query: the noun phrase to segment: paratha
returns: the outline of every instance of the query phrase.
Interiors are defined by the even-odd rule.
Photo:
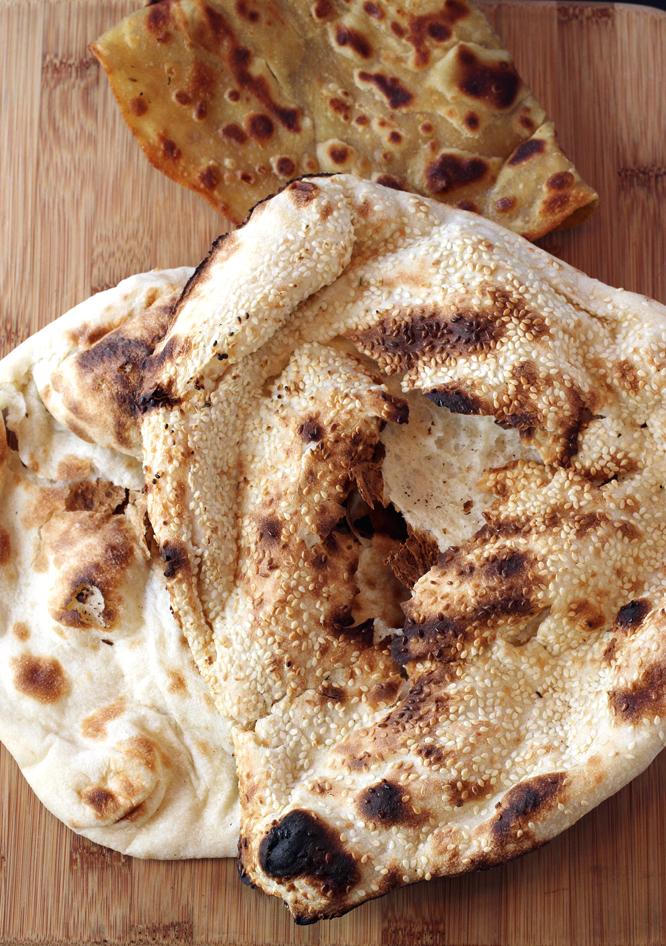
[[[534,240],[557,227],[578,224],[594,210],[599,200],[557,144],[553,122],[521,79],[510,56],[472,0],[318,0],[314,3],[256,0],[165,0],[131,14],[89,47],[105,69],[123,116],[151,163],[173,180],[196,191],[229,220],[239,225],[252,206],[302,174],[348,172],[400,189],[410,190],[480,213]]]
[[[490,221],[422,198],[344,176],[298,181],[256,209],[243,229],[220,239],[181,295],[172,323],[144,375],[142,434],[149,515],[166,562],[170,597],[203,677],[231,728],[241,787],[240,871],[244,880],[284,899],[299,924],[336,915],[402,884],[492,866],[543,844],[641,771],[664,745],[666,627],[664,553],[666,543],[664,371],[666,367],[666,308],[654,301],[600,284]]]
[[[172,306],[192,272],[190,268],[135,276],[91,298],[21,345],[0,363],[0,479],[0,737],[47,808],[77,832],[111,848],[140,857],[172,858],[232,855],[236,850],[238,830],[237,783],[228,730],[214,707],[171,610],[161,561],[147,522],[138,432],[131,405],[142,362],[167,327]],[[61,370],[71,382],[64,398],[58,389]]]

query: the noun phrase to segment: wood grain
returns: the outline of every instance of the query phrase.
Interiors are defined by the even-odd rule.
[[[662,755],[643,775],[546,848],[494,871],[411,887],[360,908],[347,917],[309,928],[294,927],[281,905],[238,883],[233,861],[141,862],[109,851],[71,833],[37,802],[5,749],[0,750],[0,944],[216,943],[237,946],[302,944],[346,946],[439,946],[655,946],[666,943],[666,756]],[[0,258],[0,354],[87,296],[138,270],[198,262],[221,227],[219,218],[200,199],[174,185],[149,167],[119,116],[104,78],[86,50],[87,44],[138,4],[134,0],[0,0],[0,180],[0,226],[3,240]],[[555,119],[563,145],[602,197],[602,208],[593,219],[575,231],[551,235],[542,242],[552,252],[604,281],[666,300],[664,241],[666,194],[666,15],[646,7],[525,0],[483,3],[484,10],[516,59],[520,70]]]

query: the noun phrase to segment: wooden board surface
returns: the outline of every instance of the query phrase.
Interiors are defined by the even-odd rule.
[[[295,928],[281,904],[239,884],[232,860],[162,863],[128,859],[74,835],[41,807],[4,749],[0,749],[0,943],[223,943],[232,946],[280,946],[284,944],[474,946],[629,946],[666,944],[666,753],[647,772],[547,847],[516,862],[485,873],[411,887],[364,906],[344,918],[306,928]],[[132,272],[198,262],[221,227],[219,218],[204,203],[150,168],[118,115],[106,82],[86,49],[87,43],[138,5],[136,0],[0,0],[0,233],[0,355],[94,291],[110,286]],[[550,236],[542,243],[552,252],[604,281],[666,301],[666,94],[666,13],[619,4],[556,3],[549,0],[507,0],[482,6],[517,61],[519,69],[555,119],[563,145],[583,175],[601,193],[602,210],[578,230]]]

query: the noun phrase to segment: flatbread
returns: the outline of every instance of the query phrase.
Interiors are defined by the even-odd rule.
[[[664,745],[666,631],[664,551],[666,544],[664,370],[666,366],[666,309],[655,301],[601,285],[488,220],[343,175],[298,182],[256,209],[243,229],[218,241],[185,290],[145,380],[142,430],[151,522],[170,570],[169,593],[194,657],[231,729],[239,772],[241,812],[240,871],[246,881],[284,899],[299,924],[334,916],[402,884],[492,866],[543,844],[641,771]]]
[[[0,363],[0,405],[6,423],[0,422],[0,737],[47,808],[76,832],[118,851],[140,857],[167,858],[229,856],[236,852],[238,829],[237,783],[228,729],[214,707],[171,610],[163,570],[147,521],[141,462],[130,454],[136,445],[130,403],[141,360],[153,350],[158,323],[165,332],[172,306],[192,272],[190,268],[139,275],[91,298],[20,346]],[[58,389],[62,372],[73,383],[65,395]]]
[[[104,66],[124,118],[152,164],[172,179],[196,191],[229,220],[239,225],[255,204],[302,174],[348,172],[400,189],[411,190],[484,215],[534,240],[559,226],[578,224],[593,211],[599,200],[557,144],[553,123],[519,76],[511,57],[472,0],[411,0],[406,5],[387,0],[318,0],[314,3],[199,0],[165,0],[130,15],[89,47]]]

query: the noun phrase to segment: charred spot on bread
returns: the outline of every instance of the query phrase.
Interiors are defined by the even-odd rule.
[[[160,551],[161,557],[166,566],[164,573],[165,578],[170,579],[176,577],[183,569],[187,568],[189,560],[187,550],[183,544],[175,541],[167,541],[162,544]]]
[[[558,772],[550,774],[537,776],[516,785],[507,792],[496,806],[498,810],[496,819],[493,824],[492,833],[501,849],[516,841],[513,836],[514,829],[525,829],[527,823],[542,820],[557,803],[565,783],[567,773]]]
[[[633,630],[639,626],[647,616],[652,607],[651,601],[647,598],[631,600],[628,604],[622,606],[615,617],[615,625],[623,630]]]
[[[360,876],[357,864],[351,853],[345,848],[334,829],[313,812],[297,809],[289,812],[271,827],[260,843],[258,856],[259,864],[267,876],[282,880],[290,880],[298,877],[311,879],[319,885],[331,896],[347,893],[358,881]]]
[[[53,657],[28,654],[23,654],[13,660],[14,672],[13,683],[17,691],[41,703],[50,704],[58,702],[66,693],[68,689],[68,680],[59,660]]]

